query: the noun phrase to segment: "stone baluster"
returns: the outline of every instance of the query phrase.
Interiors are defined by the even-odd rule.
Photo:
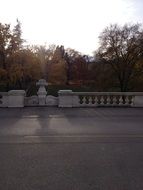
[[[83,96],[78,96],[79,100],[79,104],[83,104]]]
[[[89,96],[88,99],[88,103],[89,105],[93,105],[93,102],[92,104],[93,100],[91,96]]]
[[[106,101],[106,105],[110,105],[111,103],[111,99],[110,95],[108,95]]]
[[[113,101],[112,99],[113,103],[112,102],[113,106],[116,106],[117,104],[117,97],[115,96],[113,96]]]
[[[98,96],[96,95],[94,99],[94,105],[98,105]]]
[[[83,99],[83,101],[82,105],[86,105],[86,96],[84,96]]]
[[[133,106],[134,104],[135,96],[131,96],[130,105]]]
[[[100,99],[100,105],[104,105],[105,104],[104,101],[104,96],[101,96]]]
[[[123,98],[121,94],[119,97],[119,105],[123,105]]]
[[[126,106],[130,105],[130,102],[128,94],[125,98],[125,105],[128,105]]]

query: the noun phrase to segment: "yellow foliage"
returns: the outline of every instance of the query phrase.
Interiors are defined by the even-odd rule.
[[[59,60],[59,62],[57,63],[53,63],[51,66],[48,77],[48,81],[51,83],[56,84],[65,84],[66,82],[66,68],[65,61],[63,60]]]
[[[9,76],[10,80],[12,83],[16,83],[16,81],[21,79],[23,76],[23,70],[21,65],[16,64],[12,64],[12,65],[9,69]]]

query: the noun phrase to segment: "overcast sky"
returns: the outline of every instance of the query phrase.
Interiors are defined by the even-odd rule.
[[[0,0],[1,9],[0,14],[0,22],[5,23],[16,24],[17,17],[22,24],[23,38],[27,40],[27,43],[32,44],[39,44],[43,45],[46,43],[47,45],[54,44],[59,45],[63,45],[67,48],[73,48],[83,53],[92,55],[92,53],[98,46],[98,37],[100,33],[107,26],[112,23],[117,23],[122,24],[130,22],[131,23],[141,23],[143,20],[143,0]]]

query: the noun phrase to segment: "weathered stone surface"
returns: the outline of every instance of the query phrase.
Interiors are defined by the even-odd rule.
[[[26,92],[23,90],[12,90],[8,92],[8,107],[24,107],[24,99]]]
[[[73,107],[72,98],[72,92],[73,94],[72,90],[61,90],[58,92],[59,96],[59,105],[57,106],[62,107]]]
[[[48,95],[46,98],[46,105],[49,106],[57,106],[58,104],[58,97],[53,97],[55,96]]]
[[[133,107],[134,106],[135,107],[143,107],[143,96],[135,96],[134,101]]]
[[[37,93],[38,95],[39,101],[39,105],[40,105],[42,106],[46,104],[46,98],[47,92],[45,86],[49,85],[48,84],[45,79],[41,79],[35,84],[40,87],[39,88],[39,89]]]
[[[25,97],[24,101],[24,105],[27,106],[38,106],[38,96],[34,95],[36,96],[26,97]]]

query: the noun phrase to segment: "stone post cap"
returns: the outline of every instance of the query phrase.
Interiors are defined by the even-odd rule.
[[[8,93],[8,95],[12,95],[16,96],[23,95],[25,96],[26,94],[25,90],[10,90]]]
[[[45,79],[40,79],[37,83],[36,81],[36,86],[47,86],[48,84]]]

